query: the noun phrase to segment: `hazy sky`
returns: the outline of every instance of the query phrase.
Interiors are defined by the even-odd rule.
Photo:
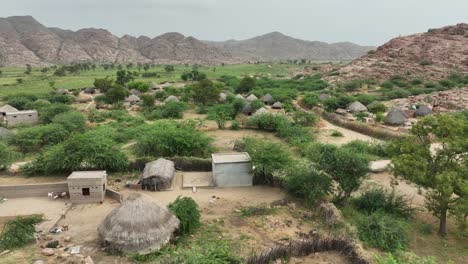
[[[379,45],[394,37],[424,31],[431,28],[463,22],[468,23],[468,0],[1,0],[0,16],[31,15],[45,25],[75,30],[86,27],[104,28],[119,36],[123,34],[156,36],[166,32],[179,32],[185,35],[191,35],[199,39],[212,40],[243,39],[274,31],[278,31],[291,36],[308,40],[318,40],[328,42],[350,41],[365,45]]]

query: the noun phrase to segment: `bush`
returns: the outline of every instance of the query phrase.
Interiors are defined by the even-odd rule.
[[[129,83],[128,82],[127,87],[130,89],[135,89],[143,93],[149,92],[148,91],[150,87],[149,83],[140,81],[133,81]]]
[[[40,215],[25,216],[19,216],[14,219],[7,222],[0,236],[0,251],[13,249],[21,247],[33,241],[34,241],[35,225],[43,221],[43,217]]]
[[[272,131],[274,131],[273,132],[278,130],[280,126],[290,124],[289,120],[286,116],[269,113],[265,113],[260,115],[256,115],[249,119],[247,123],[248,126],[253,126],[261,130]]]
[[[155,124],[146,126],[142,130],[138,132],[139,135],[137,143],[135,147],[135,151],[138,157],[143,157],[147,156],[154,157],[166,157],[185,156],[206,157],[213,152],[212,139],[200,131],[198,131],[193,127],[183,124],[178,124],[174,122],[159,122]]]
[[[20,157],[20,154],[17,152],[11,147],[4,143],[0,141],[0,158],[1,156],[0,163],[0,170],[2,170],[9,167],[12,163],[16,161],[16,159]]]
[[[316,169],[305,164],[298,164],[293,166],[287,170],[287,174],[284,180],[286,190],[290,194],[295,197],[303,199],[310,206],[323,199],[332,192],[332,179],[325,173]]]
[[[375,114],[376,116],[375,115],[375,120],[378,124],[379,123],[383,122],[385,118],[385,114],[383,112],[379,112]]]
[[[379,112],[385,112],[387,108],[386,107],[383,103],[375,101],[367,105],[368,111],[375,114]]]
[[[80,112],[74,111],[71,111],[63,113],[57,115],[53,118],[52,123],[61,125],[61,126],[69,132],[84,132],[86,128],[86,121],[84,117]]]
[[[364,192],[358,197],[353,199],[353,203],[356,208],[367,213],[371,214],[378,211],[382,211],[388,214],[407,219],[411,218],[414,214],[414,210],[411,206],[408,199],[403,196],[395,194],[395,191],[390,192],[386,191],[381,187],[375,187],[371,189]]]
[[[263,205],[259,205],[261,206],[252,206],[244,207],[240,209],[240,215],[244,217],[259,216],[268,215],[272,214],[276,211],[275,208],[270,207]]]
[[[176,200],[168,205],[168,207],[173,214],[180,220],[179,228],[177,232],[181,235],[187,235],[191,234],[201,225],[200,218],[200,213],[198,209],[198,205],[196,203],[192,198],[188,197],[183,197],[179,196]]]
[[[237,93],[247,93],[249,92],[256,87],[256,81],[255,79],[248,76],[245,76],[240,82],[236,90]]]
[[[307,93],[302,99],[302,104],[308,108],[311,108],[317,106],[319,103],[320,102],[319,97],[317,94],[313,93]]]
[[[382,158],[388,157],[389,156],[386,150],[386,146],[382,144],[376,143],[370,143],[365,141],[359,140],[354,140],[342,146],[344,148],[350,149],[351,151],[355,151],[356,153],[360,153],[365,155],[370,159],[376,156]]]
[[[48,123],[52,122],[53,118],[58,115],[69,111],[73,109],[69,106],[64,104],[56,103],[57,104],[52,104],[43,108],[38,110],[40,119],[43,123]]]
[[[357,226],[359,239],[369,246],[374,247],[389,252],[394,252],[398,250],[404,250],[408,242],[408,237],[405,225],[402,221],[397,220],[393,217],[382,213],[375,213],[371,215],[363,217],[358,221]]]
[[[93,131],[82,134],[78,134],[57,145],[51,147],[47,149],[37,158],[23,168],[25,173],[29,175],[69,173],[78,170],[96,170],[123,171],[127,169],[128,163],[126,155],[121,152],[115,141],[110,138],[108,134],[103,134]]]
[[[24,152],[24,153],[37,151],[41,150],[44,146],[57,144],[65,140],[69,137],[70,133],[63,126],[59,124],[47,124],[49,125],[44,125],[25,128],[19,130],[17,134],[12,137],[11,143],[18,147],[20,151]]]
[[[296,125],[303,126],[313,126],[319,121],[319,117],[316,115],[312,113],[309,113],[304,111],[298,110],[299,111],[295,111],[293,115],[293,120]]]
[[[341,131],[335,130],[331,133],[332,138],[333,137],[343,137],[344,136],[343,133],[339,132]]]
[[[106,100],[107,98],[107,103],[112,104],[116,103],[123,102],[128,95],[129,95],[129,91],[124,87],[120,85],[113,85],[110,89],[106,91],[105,96]]]
[[[100,91],[101,93],[105,93],[110,89],[112,88],[114,81],[114,80],[108,77],[107,77],[99,79],[97,77],[94,82],[94,87]]]
[[[162,106],[158,107],[154,113],[153,113],[155,118],[160,119],[179,119],[183,118],[183,115],[186,108],[185,103],[181,102],[173,101],[169,101]]]
[[[237,120],[233,120],[231,123],[231,130],[239,130],[240,128],[241,123]]]
[[[437,264],[436,260],[435,258],[430,256],[428,257],[422,257],[418,256],[413,253],[409,252],[396,252],[395,254],[389,253],[385,256],[376,256],[376,264]]]

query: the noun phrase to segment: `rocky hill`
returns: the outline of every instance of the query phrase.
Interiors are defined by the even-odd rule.
[[[120,38],[103,29],[88,28],[74,31],[44,26],[30,16],[14,16],[16,17],[0,18],[0,66],[23,66],[27,64],[35,65],[62,64],[79,61],[112,62],[135,62],[170,63],[201,63],[205,64],[236,63],[252,61],[274,61],[294,59],[300,59],[334,61],[352,60],[366,53],[372,47],[364,47],[349,43],[343,43],[329,44],[321,42],[311,42],[292,38],[276,32],[253,38],[248,40],[219,42],[200,41],[192,37],[186,37],[178,33],[167,33],[154,38],[143,36],[137,38],[127,35]]]
[[[348,42],[329,44],[324,42],[314,41],[306,41],[290,37],[278,32],[271,33],[240,41],[234,40],[230,40],[222,42],[205,41],[210,45],[233,55],[233,56],[253,61],[284,61],[294,59],[302,59],[324,61],[349,61],[359,57],[365,54],[370,50],[374,49],[374,47],[361,46]]]
[[[49,28],[41,24],[30,16],[18,16],[16,17],[0,18],[0,65],[7,66],[41,65],[82,61],[111,62],[143,62],[166,63],[235,63],[240,61],[226,53],[208,45],[192,37],[186,37],[178,33],[167,33],[154,38],[143,36],[137,38],[127,35],[120,38],[103,29],[90,28],[73,31],[56,28]]]
[[[332,80],[347,80],[357,78],[372,78],[378,80],[384,80],[389,78],[394,75],[409,76],[413,78],[441,79],[454,72],[468,74],[468,24],[458,24],[453,26],[449,26],[437,29],[430,29],[428,32],[395,38],[383,45],[378,47],[376,51],[357,59],[348,65],[340,69],[340,75],[329,78]]]

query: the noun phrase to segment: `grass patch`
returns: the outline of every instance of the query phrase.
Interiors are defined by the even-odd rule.
[[[339,132],[341,131],[335,130],[331,133],[332,138],[333,137],[343,137],[344,136],[343,133]]]
[[[275,213],[276,212],[276,208],[273,208],[265,205],[261,205],[259,206],[252,206],[244,207],[240,209],[240,215],[243,217],[262,216],[265,215],[270,215]]]
[[[34,240],[35,225],[43,221],[43,215],[32,215],[30,216],[19,216],[12,220],[9,220],[5,225],[0,235],[0,251],[13,249],[15,248],[19,248],[29,243]]]

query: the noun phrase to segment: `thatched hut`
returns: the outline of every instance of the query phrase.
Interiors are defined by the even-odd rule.
[[[254,94],[250,94],[246,99],[248,102],[252,102],[258,100],[258,99]]]
[[[84,89],[84,93],[89,94],[95,94],[96,92],[96,88],[92,87],[88,87]]]
[[[367,107],[358,101],[355,101],[347,107],[347,110],[351,112],[352,113],[364,112],[368,111]]]
[[[59,94],[63,95],[67,95],[69,92],[68,90],[63,88],[60,88],[56,90],[56,93]]]
[[[227,94],[226,94],[222,92],[222,93],[219,94],[219,96],[218,101],[221,102],[226,102],[227,98]]]
[[[268,114],[269,112],[268,110],[263,107],[259,109],[254,113],[254,116],[265,114]]]
[[[173,215],[169,212],[167,208],[157,203],[150,198],[140,193],[132,193],[122,204],[120,207],[114,209],[104,220],[98,227],[98,236],[100,241],[107,250],[111,252],[119,252],[127,254],[137,253],[142,254],[147,254],[158,250],[170,242],[176,229],[178,228],[180,221]]]
[[[175,176],[175,167],[174,162],[161,158],[157,160],[146,164],[141,179],[140,177],[140,182],[143,190],[158,191],[171,189],[173,180]]]
[[[282,109],[283,107],[281,102],[275,102],[272,106],[273,109]]]
[[[414,112],[414,116],[417,117],[421,117],[429,115],[433,114],[432,113],[432,109],[429,107],[425,105],[422,106],[421,106]]]
[[[270,105],[274,103],[274,98],[269,94],[265,94],[267,95],[264,95],[261,99],[262,102],[266,105]]]
[[[140,96],[141,94],[142,93],[138,90],[136,89],[132,89],[131,88],[130,93],[136,96]]]
[[[253,114],[254,110],[254,109],[250,103],[246,103],[242,110],[242,113],[246,115],[250,115],[249,116]]]
[[[246,100],[242,95],[238,94],[234,97],[236,98],[243,99],[241,100]]]
[[[141,102],[139,101],[141,101],[139,97],[133,94],[132,94],[125,99],[126,101],[127,102],[131,104],[137,104]]]
[[[171,95],[165,99],[164,102],[165,103],[172,101],[178,102],[180,101],[176,96],[172,95]]]
[[[384,123],[388,125],[397,126],[401,126],[405,124],[408,118],[406,113],[402,110],[397,108],[393,108],[387,115],[385,118]]]

